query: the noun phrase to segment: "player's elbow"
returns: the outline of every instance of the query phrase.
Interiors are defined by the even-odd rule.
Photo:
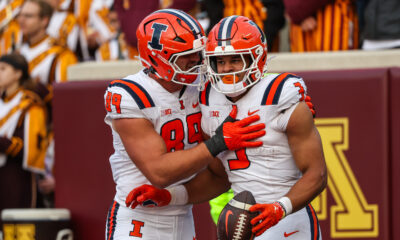
[[[152,185],[157,187],[160,188],[165,188],[172,184],[173,183],[170,179],[160,176],[153,175],[153,176],[148,177],[148,179]]]

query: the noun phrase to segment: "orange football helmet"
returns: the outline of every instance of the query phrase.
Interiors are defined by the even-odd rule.
[[[208,36],[205,54],[208,64],[207,70],[212,86],[218,91],[232,97],[236,96],[242,93],[249,87],[253,85],[261,79],[267,70],[266,66],[267,52],[267,45],[266,38],[263,31],[252,21],[246,17],[234,15],[229,17],[223,18],[218,24],[213,27]],[[227,73],[218,73],[216,56],[226,56],[228,55],[239,55],[243,63],[243,68],[239,71]],[[237,75],[244,73],[243,79],[239,79]]]
[[[149,69],[159,78],[164,80],[186,85],[200,85],[202,81],[194,83],[198,75],[206,72],[206,68],[204,62],[204,51],[206,39],[202,26],[192,17],[188,14],[182,11],[174,9],[163,9],[154,12],[145,18],[138,27],[136,32],[138,43],[138,50],[140,55],[140,59],[144,67]],[[180,58],[191,58],[190,62],[182,70],[177,63]]]

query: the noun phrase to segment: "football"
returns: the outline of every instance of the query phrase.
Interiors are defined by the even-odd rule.
[[[258,213],[251,213],[249,210],[250,207],[256,203],[255,199],[251,192],[247,191],[242,191],[233,198],[223,209],[219,217],[217,225],[217,234],[219,240],[250,240],[254,238],[254,234],[251,232],[252,226],[250,222],[253,217],[257,216]]]

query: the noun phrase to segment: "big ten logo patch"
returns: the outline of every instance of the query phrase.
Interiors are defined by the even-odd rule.
[[[219,117],[219,111],[209,111],[209,117]]]

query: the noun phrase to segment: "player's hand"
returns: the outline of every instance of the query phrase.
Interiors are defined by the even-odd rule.
[[[312,102],[311,103],[311,98],[310,96],[306,96],[305,101],[305,102],[308,106],[313,116],[313,118],[315,118],[316,112],[315,108]]]
[[[250,141],[265,135],[265,124],[261,123],[253,125],[249,125],[261,119],[259,115],[253,115],[248,117],[241,120],[236,120],[237,110],[237,106],[233,105],[232,111],[229,115],[224,121],[216,130],[215,135],[206,141],[205,143],[211,154],[214,156],[225,150],[235,150],[248,147],[258,147],[263,145],[262,141]]]
[[[259,215],[258,215],[251,220],[251,224],[253,225],[252,232],[257,236],[263,234],[266,230],[275,225],[284,217],[285,213],[283,207],[277,202],[275,202],[271,204],[256,204],[252,206],[249,210],[252,212],[260,212]]]
[[[127,207],[129,207],[133,209],[137,207],[139,204],[145,207],[160,207],[165,206],[169,204],[171,200],[171,195],[169,191],[165,189],[160,189],[155,187],[151,185],[144,184],[144,185],[138,187],[132,190],[128,195],[125,202]]]

